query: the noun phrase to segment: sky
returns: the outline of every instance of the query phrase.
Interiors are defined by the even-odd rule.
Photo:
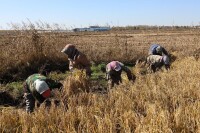
[[[104,26],[108,25],[113,26],[123,26],[146,25],[165,25],[169,26],[176,25],[200,25],[200,0],[0,0],[0,28],[8,28],[10,23],[19,23],[32,21],[30,22],[34,23],[39,21],[51,24],[56,23],[60,25],[64,25],[69,28],[72,27],[87,27],[91,25],[97,25]]]

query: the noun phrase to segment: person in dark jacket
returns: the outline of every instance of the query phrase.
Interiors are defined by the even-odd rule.
[[[161,46],[157,44],[153,44],[152,46],[151,44],[148,55],[158,55],[163,56],[164,55],[169,56],[168,51],[167,53],[166,49]]]
[[[49,79],[46,77],[40,74],[34,74],[30,76],[29,76],[24,83],[24,96],[26,104],[26,112],[30,113],[33,112],[33,111],[35,107],[35,101],[37,100],[40,104],[44,102],[45,100],[49,98],[51,94],[51,90],[54,88],[58,88],[62,87],[62,84],[53,80]]]
[[[122,71],[125,71],[129,80],[135,80],[135,78],[132,74],[130,70],[130,69],[125,66],[124,65],[124,64],[118,61],[114,61],[110,62],[110,63],[106,65],[106,79],[108,80],[108,84],[109,88],[112,88],[115,84],[120,85],[118,84],[123,82],[122,81],[121,75]]]
[[[72,72],[73,68],[81,69],[85,69],[86,71],[86,73],[89,77],[91,74],[91,64],[87,58],[86,55],[77,50],[75,46],[72,44],[67,44],[62,50],[61,52],[66,54],[68,56],[69,64],[69,70],[71,70]]]

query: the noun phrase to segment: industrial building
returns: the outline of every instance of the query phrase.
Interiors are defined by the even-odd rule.
[[[112,29],[109,27],[93,26],[88,27],[90,28],[76,28],[72,30],[75,32],[88,31],[108,31]]]

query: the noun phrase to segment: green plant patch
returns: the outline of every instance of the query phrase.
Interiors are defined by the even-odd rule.
[[[5,90],[7,90],[12,96],[17,97],[21,97],[19,96],[23,95],[23,82],[21,81],[19,82],[12,82],[5,85]]]

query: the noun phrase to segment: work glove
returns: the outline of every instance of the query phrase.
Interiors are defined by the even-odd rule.
[[[71,66],[69,66],[69,69],[72,73],[73,71],[73,67]]]
[[[24,93],[23,98],[26,98],[28,94],[29,93]]]

